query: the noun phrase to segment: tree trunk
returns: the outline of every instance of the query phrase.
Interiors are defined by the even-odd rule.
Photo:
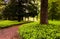
[[[23,21],[23,17],[18,15],[18,22]]]
[[[29,22],[29,18],[28,16],[28,20]]]
[[[37,14],[36,20],[38,21],[38,16]]]
[[[43,24],[48,24],[48,0],[41,0],[41,10],[40,19],[40,23]]]
[[[33,20],[34,22],[34,18],[33,16]]]
[[[25,16],[25,20],[26,22],[26,18]]]

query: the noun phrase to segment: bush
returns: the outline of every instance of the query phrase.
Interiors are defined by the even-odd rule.
[[[51,25],[53,24],[47,25],[39,25],[38,23],[35,22],[31,23],[25,24],[19,27],[19,31],[20,35],[23,39],[58,39],[59,38],[60,39],[60,26],[58,25]]]

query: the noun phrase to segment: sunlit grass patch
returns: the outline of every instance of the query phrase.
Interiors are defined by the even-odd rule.
[[[1,21],[0,19],[0,27],[5,27],[16,24],[19,24],[21,22],[13,21],[7,20],[3,20]]]
[[[60,25],[60,21],[55,20],[51,21],[53,20],[49,20],[49,24]]]

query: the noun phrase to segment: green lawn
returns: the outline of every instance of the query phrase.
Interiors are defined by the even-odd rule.
[[[0,20],[0,28],[3,27],[7,27],[11,25],[17,24],[21,23],[16,21],[4,20]]]
[[[60,39],[60,21],[55,21],[57,20],[53,21],[49,20],[49,24],[47,25],[41,25],[37,22],[27,23],[29,24],[23,24],[23,25],[19,27],[19,31],[20,35],[23,39]]]
[[[0,28],[8,27],[14,25],[18,24],[22,24],[32,22],[30,21],[22,21],[20,22],[16,21],[4,20],[0,20]]]
[[[49,19],[49,24],[60,25],[60,21],[52,20],[54,21],[50,20]]]

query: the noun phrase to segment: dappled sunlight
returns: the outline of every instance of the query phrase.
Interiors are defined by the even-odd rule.
[[[24,16],[23,19],[25,21],[38,21],[36,17],[32,18],[34,17],[25,18]]]

